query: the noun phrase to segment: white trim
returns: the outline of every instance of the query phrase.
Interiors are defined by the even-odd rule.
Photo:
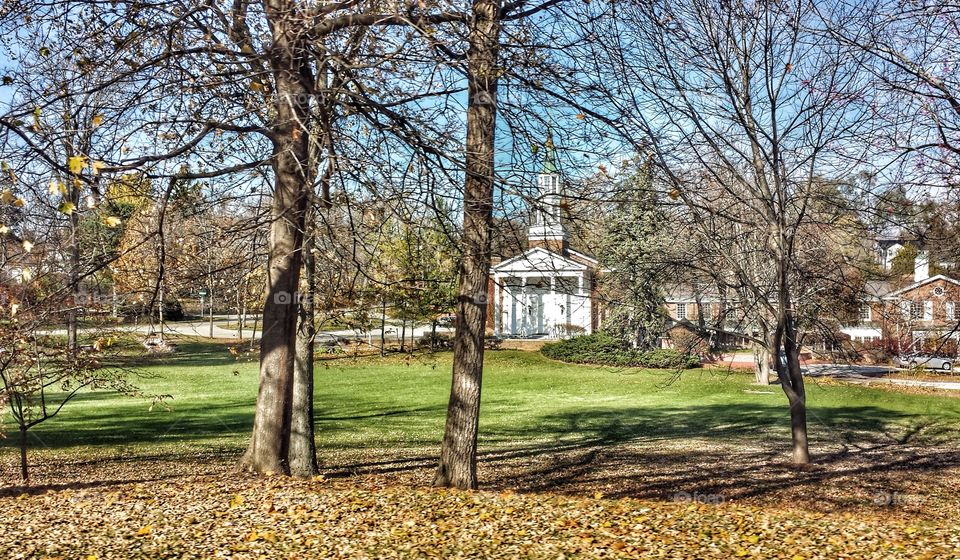
[[[882,337],[882,333],[881,329],[877,328],[849,327],[840,329],[840,332],[849,336],[853,339],[869,337],[875,337],[879,338]]]
[[[937,275],[921,281],[913,283],[905,287],[887,294],[881,298],[887,300],[894,299],[900,295],[918,288],[922,286],[938,280],[946,281],[958,286],[960,286],[960,281],[948,277],[943,275]]]
[[[572,260],[559,254],[537,246],[490,268],[497,274],[514,273],[525,273],[536,272],[540,275],[545,275],[563,272],[582,272],[587,270],[588,266]],[[543,270],[533,267],[533,258],[536,254],[544,259],[548,259],[552,262],[562,264],[562,266],[554,266]],[[512,268],[512,266],[523,262],[518,268]]]
[[[677,320],[687,320],[688,318],[687,307],[688,303],[675,303],[675,315]],[[683,312],[681,318],[681,308]]]

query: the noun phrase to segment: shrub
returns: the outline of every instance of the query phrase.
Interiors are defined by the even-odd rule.
[[[683,353],[693,355],[704,356],[710,353],[710,344],[700,335],[684,327],[679,327],[670,331],[670,337],[674,348]]]
[[[631,348],[627,342],[605,333],[594,333],[544,345],[540,352],[547,357],[565,362],[605,365],[658,368],[691,368],[700,366],[699,358],[670,349],[664,350],[660,349],[644,351]]]
[[[452,349],[452,337],[446,334],[432,333],[427,333],[417,341],[417,346],[422,349]]]

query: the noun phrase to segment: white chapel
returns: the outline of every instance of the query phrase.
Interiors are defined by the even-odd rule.
[[[597,260],[570,247],[563,211],[564,201],[564,185],[558,169],[552,139],[548,136],[543,167],[538,177],[538,195],[531,213],[532,217],[528,229],[528,248],[522,253],[492,266],[490,288],[491,303],[488,307],[494,335],[503,338],[563,338],[592,332],[599,326],[600,310],[596,295],[596,283],[599,264]]]

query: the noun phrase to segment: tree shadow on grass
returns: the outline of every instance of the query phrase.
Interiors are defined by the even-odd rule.
[[[480,484],[489,489],[607,496],[658,499],[705,496],[726,500],[769,501],[814,500],[816,507],[842,509],[852,502],[869,500],[872,491],[898,490],[899,484],[936,477],[942,470],[960,468],[960,452],[956,448],[958,425],[947,416],[916,416],[869,406],[816,407],[810,411],[811,448],[816,466],[801,470],[789,464],[789,430],[787,414],[782,406],[743,403],[666,407],[590,407],[538,417],[523,425],[481,421]],[[392,484],[429,484],[436,462],[442,424],[432,427],[443,414],[442,405],[400,408],[357,402],[318,415],[324,473],[328,478],[375,477]],[[160,442],[216,444],[243,442],[252,422],[252,402],[183,406],[170,413],[162,411],[125,415],[112,408],[71,419],[69,431],[41,431],[44,446],[54,448],[84,445],[113,449]],[[77,474],[85,468],[107,470],[128,461],[177,463],[181,458],[173,447],[170,452],[148,457],[134,453],[129,460],[120,452],[85,463],[74,461]],[[340,433],[352,434],[369,429],[377,441],[338,439]],[[231,447],[228,459],[208,457],[199,460],[232,462],[238,450]],[[382,435],[406,429],[411,431],[391,441]],[[0,440],[2,447],[11,447],[14,441]]]
[[[580,495],[600,492],[605,496],[669,500],[705,497],[710,500],[794,500],[801,493],[819,509],[844,509],[851,505],[868,505],[878,492],[895,490],[901,482],[935,476],[944,469],[960,467],[960,452],[953,443],[960,434],[957,424],[872,407],[856,406],[812,409],[810,420],[811,447],[815,464],[807,469],[791,465],[788,418],[781,406],[715,404],[682,408],[591,409],[546,416],[526,427],[484,430],[479,460],[482,485],[489,489],[563,493]],[[332,477],[369,476],[393,478],[402,483],[428,484],[437,456],[420,454],[403,458],[387,458],[340,465],[324,473]]]

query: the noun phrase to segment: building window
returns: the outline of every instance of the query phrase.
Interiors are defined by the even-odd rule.
[[[909,315],[911,320],[923,320],[924,316],[924,307],[923,302],[911,302],[909,307],[910,315]]]
[[[946,302],[945,306],[946,316],[946,320],[951,321],[958,321],[958,315],[956,302]]]
[[[676,306],[676,318],[679,320],[687,320],[687,308],[685,303],[677,303]]]
[[[871,308],[870,308],[869,304],[861,304],[859,311],[859,319],[861,323],[866,323],[872,320]]]

